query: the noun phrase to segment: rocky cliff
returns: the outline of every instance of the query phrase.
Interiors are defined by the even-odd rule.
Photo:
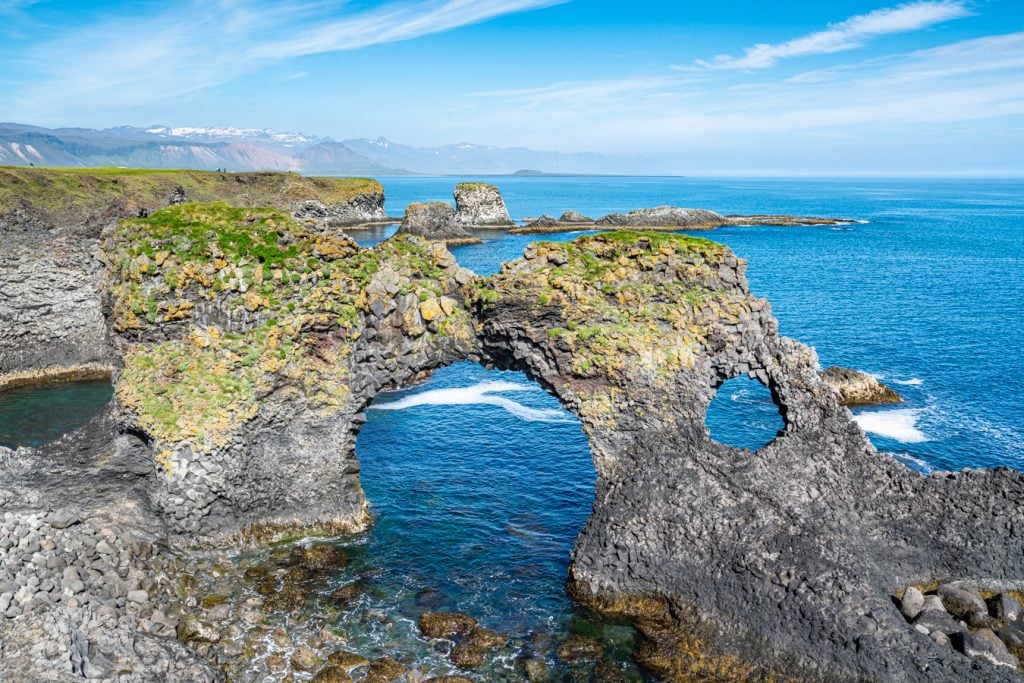
[[[107,341],[96,281],[102,266],[99,256],[99,237],[120,219],[152,213],[165,206],[190,201],[226,201],[243,206],[257,205],[278,207],[318,230],[383,219],[383,191],[378,182],[364,179],[310,178],[280,173],[233,174],[187,171],[149,171],[118,169],[58,169],[0,168],[0,316],[5,323],[0,329],[0,374],[60,374],[62,368],[86,364],[109,364],[115,359]]]
[[[468,360],[525,371],[577,415],[590,441],[598,482],[592,514],[577,540],[570,568],[570,591],[579,602],[636,622],[645,638],[639,658],[664,680],[876,680],[917,681],[1018,680],[1013,670],[950,650],[907,623],[893,598],[909,583],[958,578],[1005,588],[1024,582],[1024,476],[1007,470],[919,476],[875,450],[816,372],[814,351],[780,335],[769,305],[749,292],[742,262],[723,245],[669,233],[616,232],[583,237],[569,243],[537,243],[488,280],[461,268],[443,245],[401,235],[370,250],[298,223],[283,211],[188,203],[123,222],[103,242],[105,309],[119,359],[115,403],[108,414],[59,446],[0,457],[0,502],[7,510],[53,505],[55,492],[82,491],[81,472],[99,473],[103,486],[81,498],[81,505],[117,521],[129,518],[172,547],[265,541],[296,533],[333,534],[361,529],[369,522],[354,445],[366,405],[379,393],[453,361]],[[713,442],[704,423],[705,411],[721,383],[743,374],[768,386],[786,424],[783,433],[756,453]]]

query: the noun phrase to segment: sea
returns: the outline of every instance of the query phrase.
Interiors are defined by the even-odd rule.
[[[788,227],[734,226],[693,233],[725,244],[745,260],[752,292],[770,301],[782,333],[816,348],[822,367],[840,365],[868,372],[901,393],[902,405],[856,409],[853,416],[878,448],[917,472],[1024,466],[1024,181],[983,179],[767,179],[592,177],[383,177],[388,213],[399,215],[410,201],[450,200],[456,181],[479,180],[499,186],[513,219],[559,214],[570,208],[592,217],[661,205],[706,208],[725,214],[789,214],[847,218],[845,225]],[[370,407],[357,443],[362,480],[377,523],[364,536],[344,541],[354,558],[338,583],[361,579],[370,586],[358,607],[338,615],[337,628],[367,657],[389,654],[436,672],[455,671],[442,654],[416,634],[415,616],[426,608],[462,611],[513,637],[513,646],[472,676],[482,680],[520,680],[515,661],[529,655],[544,659],[558,678],[578,676],[552,654],[559,641],[572,632],[598,637],[627,680],[644,679],[629,655],[636,636],[628,627],[604,622],[574,606],[564,592],[572,543],[591,510],[595,477],[587,441],[577,420],[524,375],[462,363],[441,369],[424,383],[379,396]],[[0,445],[37,445],[97,413],[111,395],[103,384],[25,389],[0,394]],[[772,439],[782,423],[767,391],[753,381],[739,379],[723,384],[706,418],[715,439],[754,450]],[[483,243],[452,248],[461,264],[482,275],[492,274],[534,240],[570,240],[582,233],[524,236],[480,231]],[[395,227],[351,233],[366,246],[393,234]],[[366,625],[366,610],[388,617]]]

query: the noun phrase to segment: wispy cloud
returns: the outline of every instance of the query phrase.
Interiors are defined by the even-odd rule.
[[[856,49],[862,47],[874,39],[889,35],[917,31],[972,14],[963,0],[928,0],[902,4],[894,7],[879,9],[866,14],[854,16],[816,32],[778,44],[761,43],[747,48],[741,56],[719,55],[710,60],[697,60],[694,66],[675,67],[680,70],[689,70],[694,68],[746,70],[763,69],[776,65],[779,61],[790,58],[834,53]]]
[[[1024,113],[1024,32],[957,42],[943,46],[807,72],[791,77],[725,85],[715,71],[702,74],[676,74],[674,78],[647,77],[571,84],[554,84],[549,87],[475,94],[504,99],[500,111],[472,112],[477,116],[489,114],[491,126],[531,126],[538,117],[554,123],[547,132],[551,140],[569,144],[587,139],[621,140],[624,147],[673,149],[720,144],[770,135],[846,134],[871,126],[890,126],[982,120]],[[588,99],[587,93],[597,93],[601,96]]]
[[[72,107],[77,110],[101,107],[112,110],[126,106],[153,104],[213,87],[296,57],[358,49],[379,44],[407,40],[478,23],[500,16],[560,4],[568,0],[394,0],[372,9],[349,9],[342,3],[319,0],[288,0],[277,2],[230,0],[191,0],[154,14],[108,20],[63,34],[59,38],[37,44],[19,59],[19,66],[31,71],[32,81],[6,99],[23,117]]]

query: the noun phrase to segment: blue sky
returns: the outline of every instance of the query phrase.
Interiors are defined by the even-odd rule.
[[[674,171],[691,174],[813,174],[817,173],[1024,174],[1024,3],[1020,0],[926,0],[906,2],[605,2],[601,0],[349,0],[187,0],[151,2],[0,0],[0,120],[55,126],[173,125],[257,127],[343,137],[383,137],[420,146],[461,142],[649,156],[665,161]]]

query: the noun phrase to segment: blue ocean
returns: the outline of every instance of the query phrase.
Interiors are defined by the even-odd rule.
[[[700,235],[726,244],[749,263],[748,276],[753,292],[770,300],[782,332],[816,348],[823,367],[838,364],[872,373],[905,397],[901,406],[855,410],[856,418],[878,448],[921,473],[970,467],[1024,467],[1024,181],[859,179],[523,178],[479,178],[499,185],[514,219],[578,210],[590,216],[665,204],[744,214],[770,213],[846,217],[850,225],[825,227],[727,227]],[[359,606],[338,616],[338,628],[348,633],[350,646],[369,656],[400,655],[436,672],[450,667],[443,655],[415,635],[414,616],[427,608],[461,610],[515,638],[508,656],[480,674],[483,680],[515,679],[513,661],[525,649],[557,666],[552,647],[570,630],[599,636],[629,679],[641,678],[629,660],[630,629],[603,623],[575,609],[563,590],[572,542],[590,511],[595,477],[586,439],[575,419],[525,376],[464,363],[444,368],[422,384],[378,397],[357,440],[363,483],[377,521],[371,532],[349,543],[355,559],[338,581],[364,580],[370,587]],[[725,384],[709,411],[708,425],[716,439],[754,449],[771,439],[781,422],[765,389],[739,380]],[[453,248],[459,262],[480,274],[493,273],[535,239],[569,240],[578,235],[513,236],[483,231],[484,244]],[[39,425],[12,416],[38,413],[38,393],[0,394],[0,440],[9,445],[40,442]],[[389,213],[398,214],[412,201],[449,200],[457,178],[384,178]],[[391,228],[353,234],[365,245],[381,240],[395,230]],[[54,414],[67,414],[67,400],[54,402]],[[366,624],[367,612],[388,616]]]

